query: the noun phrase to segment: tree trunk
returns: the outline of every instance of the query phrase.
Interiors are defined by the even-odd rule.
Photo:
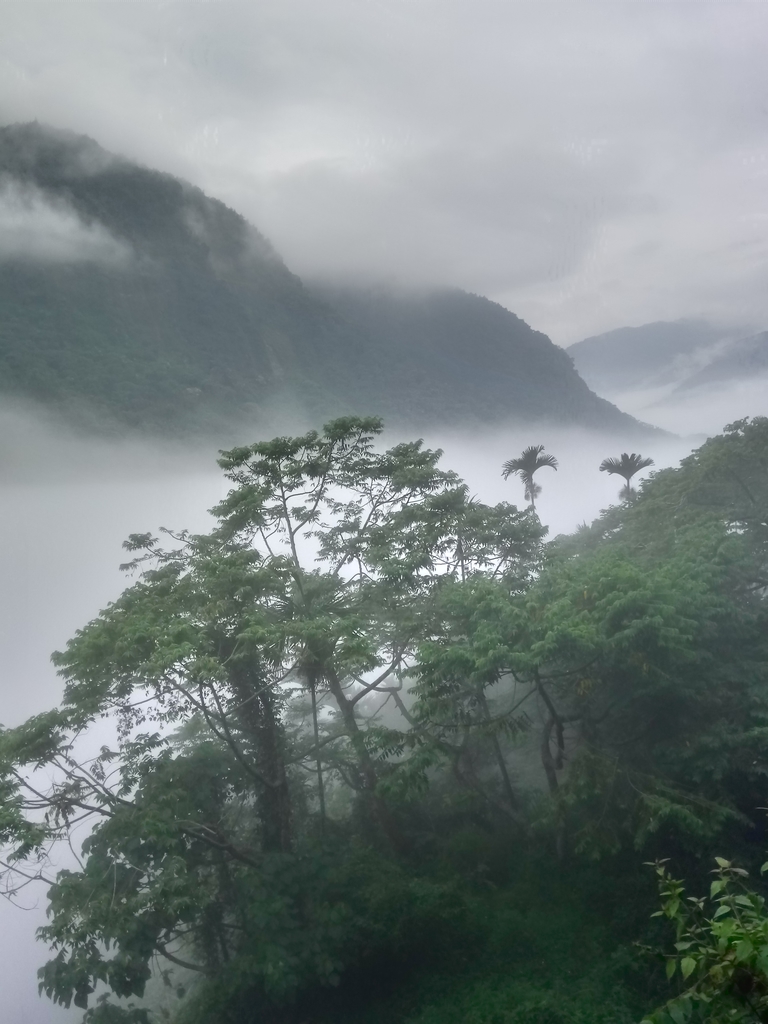
[[[289,852],[292,847],[292,820],[290,796],[284,756],[283,730],[275,706],[274,695],[258,668],[244,661],[234,658],[228,664],[230,682],[238,703],[235,714],[241,729],[250,740],[255,766],[263,780],[256,793],[258,814],[261,822],[263,848],[265,852]]]
[[[565,856],[566,844],[566,825],[563,815],[563,809],[557,773],[563,767],[564,739],[563,723],[550,697],[542,683],[536,668],[534,674],[538,691],[546,706],[549,717],[543,729],[540,749],[542,762],[551,796],[555,799],[557,807],[556,848],[558,859],[563,860]],[[553,758],[550,745],[553,728],[557,738],[557,759]]]
[[[307,675],[307,681],[311,695],[311,701],[317,777],[321,827],[321,835],[325,837],[326,817],[324,783],[319,743],[319,728],[317,708],[317,670],[308,670]]]
[[[542,765],[544,769],[547,780],[549,790],[551,795],[556,795],[559,789],[559,783],[557,778],[555,761],[552,756],[550,744],[552,730],[555,725],[555,720],[550,717],[543,728],[540,748]]]
[[[326,667],[324,673],[332,695],[338,707],[357,760],[362,791],[371,809],[372,815],[381,828],[393,849],[398,853],[405,853],[407,849],[406,840],[394,820],[389,809],[376,790],[378,779],[374,763],[365,745],[364,734],[360,729],[354,713],[354,707],[349,701],[344,693],[340,679],[332,667]]]
[[[496,761],[500,772],[506,796],[510,805],[516,812],[520,812],[520,805],[512,786],[505,760],[502,753],[497,734],[492,731],[491,739]],[[484,690],[480,687],[478,691],[478,697],[482,710],[484,719],[486,723],[490,723],[490,714]]]

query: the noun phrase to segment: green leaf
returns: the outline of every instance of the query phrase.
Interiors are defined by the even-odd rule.
[[[696,961],[691,957],[684,957],[681,962],[680,967],[683,979],[687,979],[696,968]]]
[[[686,1024],[690,1016],[690,1012],[686,1012],[688,1009],[679,1003],[673,1003],[668,1006],[670,1016],[675,1024]]]
[[[737,962],[741,962],[749,958],[754,951],[754,947],[751,941],[747,939],[743,939],[735,946],[735,957]]]
[[[747,908],[753,908],[753,900],[749,897],[743,895],[739,895],[734,898],[734,902],[738,905]]]

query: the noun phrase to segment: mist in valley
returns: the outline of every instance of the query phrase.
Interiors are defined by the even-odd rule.
[[[759,375],[756,379],[744,378],[683,391],[676,383],[633,391],[609,391],[605,397],[642,421],[649,422],[671,433],[696,440],[720,432],[725,425],[748,416],[768,416],[768,378]]]
[[[0,533],[0,642],[4,662],[1,722],[9,728],[58,704],[62,686],[49,660],[52,652],[59,649],[130,582],[117,568],[126,558],[121,546],[128,533],[181,525],[205,531],[211,522],[205,511],[225,492],[219,475],[210,469],[217,449],[213,445],[204,453],[143,442],[105,442],[78,434],[40,408],[5,402],[0,409],[0,505],[3,527]],[[33,883],[12,900],[0,900],[0,957],[4,965],[2,986],[4,1019],[15,1024],[39,1024],[82,1017],[81,1011],[58,1008],[37,994],[37,969],[45,959],[44,948],[34,941],[35,929],[45,922],[45,885]]]

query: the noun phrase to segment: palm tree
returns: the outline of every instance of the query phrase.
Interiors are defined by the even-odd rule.
[[[541,487],[535,483],[533,477],[535,472],[541,468],[550,467],[557,471],[558,463],[554,456],[544,454],[544,445],[528,446],[517,459],[507,460],[503,465],[503,476],[505,480],[512,474],[519,475],[525,487],[525,498],[530,500],[531,506],[535,508],[535,499],[541,491]]]
[[[650,458],[644,458],[639,454],[634,453],[630,454],[622,453],[621,458],[606,458],[600,465],[600,471],[604,471],[622,476],[626,480],[626,485],[620,492],[620,496],[627,501],[631,501],[634,493],[631,487],[631,479],[637,472],[654,464],[654,460]]]

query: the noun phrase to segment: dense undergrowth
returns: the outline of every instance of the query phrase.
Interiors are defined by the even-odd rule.
[[[362,973],[354,988],[339,993],[326,1009],[307,1013],[306,1019],[323,1024],[392,1024],[560,1024],[632,1024],[666,995],[662,972],[652,962],[640,963],[633,942],[638,934],[648,935],[647,918],[652,908],[653,885],[644,877],[642,899],[630,884],[613,887],[613,901],[619,896],[631,911],[612,920],[611,907],[600,906],[600,889],[607,880],[592,870],[566,870],[552,858],[547,864],[517,863],[517,878],[495,883],[487,876],[466,889],[462,928],[435,934],[429,947]]]

